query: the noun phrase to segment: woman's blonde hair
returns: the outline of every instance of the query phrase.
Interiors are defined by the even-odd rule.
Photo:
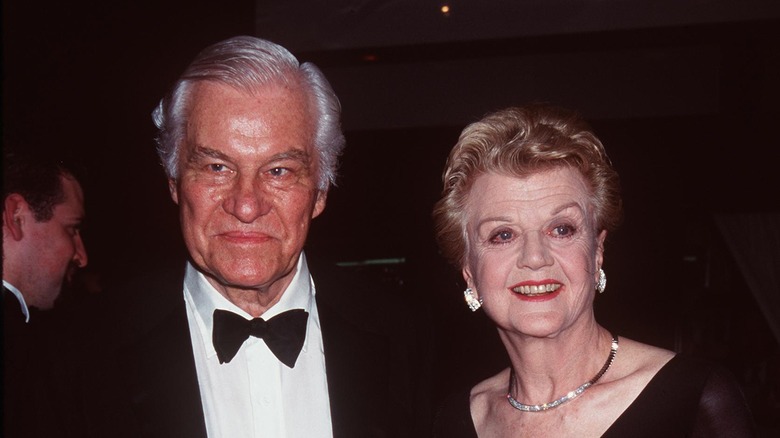
[[[465,208],[470,189],[479,175],[493,173],[524,178],[541,171],[564,167],[575,169],[582,175],[591,191],[595,231],[614,230],[621,220],[622,210],[618,175],[613,168],[602,144],[585,121],[575,112],[551,106],[538,104],[501,110],[488,115],[481,120],[466,127],[449,155],[443,175],[443,197],[436,203],[433,213],[437,239],[444,256],[459,268],[463,266],[467,248],[465,228]]]

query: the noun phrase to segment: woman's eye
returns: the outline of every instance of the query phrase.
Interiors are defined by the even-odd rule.
[[[568,237],[574,234],[575,230],[574,226],[568,225],[559,225],[554,227],[551,234],[556,237]]]
[[[491,237],[490,241],[494,243],[504,243],[510,241],[513,237],[513,233],[507,230],[503,230],[496,233]]]

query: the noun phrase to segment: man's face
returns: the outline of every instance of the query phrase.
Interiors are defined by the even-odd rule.
[[[317,157],[313,146],[314,122],[308,100],[298,91],[282,85],[268,85],[252,95],[218,83],[201,81],[193,90],[189,119],[181,148],[178,181],[170,181],[171,196],[180,208],[180,218],[185,242],[193,263],[204,273],[215,288],[227,296],[227,289],[258,290],[279,297],[291,280],[312,219],[321,213],[325,205],[326,193],[317,189]]]
[[[23,253],[22,259],[25,265],[22,269],[26,271],[21,277],[21,283],[15,286],[20,288],[29,306],[45,309],[53,307],[55,299],[59,296],[64,282],[70,280],[77,267],[87,266],[87,255],[80,230],[84,217],[84,199],[82,189],[77,181],[69,177],[60,177],[64,194],[64,201],[54,207],[52,219],[44,222],[38,222],[32,219],[32,215],[28,216],[29,226],[24,228],[24,239],[27,243],[20,248]]]

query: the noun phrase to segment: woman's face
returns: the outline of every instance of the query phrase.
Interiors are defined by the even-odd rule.
[[[468,284],[483,301],[483,308],[502,332],[544,337],[551,337],[566,329],[592,320],[592,305],[598,273],[603,257],[603,243],[607,232],[595,233],[590,192],[579,172],[570,168],[563,167],[539,172],[523,178],[490,173],[478,177],[470,191],[466,208],[467,254],[463,274]]]

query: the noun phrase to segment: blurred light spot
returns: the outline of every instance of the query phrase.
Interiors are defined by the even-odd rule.
[[[384,258],[382,259],[371,259],[359,261],[349,261],[337,262],[336,265],[340,267],[369,266],[374,265],[391,265],[402,264],[406,263],[405,258]]]

